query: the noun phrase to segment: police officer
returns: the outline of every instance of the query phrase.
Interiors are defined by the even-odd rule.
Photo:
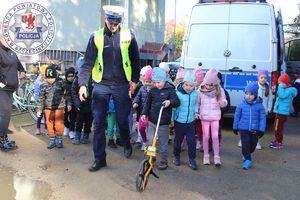
[[[115,105],[118,125],[121,133],[121,138],[124,145],[124,157],[129,158],[132,153],[132,148],[130,142],[128,116],[130,112],[131,104],[130,96],[132,94],[139,79],[140,68],[139,67],[139,53],[137,43],[135,37],[132,32],[128,29],[120,26],[122,19],[124,8],[117,6],[102,6],[105,13],[105,27],[101,28],[93,33],[90,37],[87,47],[84,60],[84,64],[79,73],[79,92],[80,100],[84,101],[87,95],[92,95],[92,109],[94,120],[94,132],[93,147],[95,162],[89,167],[89,171],[94,172],[106,166],[106,155],[105,148],[106,144],[105,137],[106,119],[108,108],[108,103],[111,95]],[[88,94],[87,87],[91,73],[93,78],[94,88],[92,94]]]

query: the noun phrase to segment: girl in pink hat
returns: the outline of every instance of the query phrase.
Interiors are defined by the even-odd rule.
[[[200,92],[198,100],[199,113],[198,117],[200,117],[201,122],[202,126],[203,136],[203,145],[204,153],[203,164],[208,165],[210,164],[209,152],[209,148],[210,128],[212,137],[214,154],[214,162],[215,166],[220,166],[221,162],[219,152],[219,141],[218,137],[219,129],[219,121],[221,118],[221,108],[226,106],[227,104],[226,96],[224,91],[220,85],[218,78],[218,73],[216,69],[212,68],[206,74],[200,87]]]

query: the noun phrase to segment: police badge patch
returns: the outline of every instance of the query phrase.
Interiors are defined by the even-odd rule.
[[[47,49],[54,39],[55,33],[56,28],[54,19],[51,13],[44,7],[36,3],[29,2],[25,2],[17,5],[10,9],[4,18],[3,23],[3,30],[2,30],[4,38],[10,48],[15,52],[24,55],[31,55],[38,54],[42,52]]]

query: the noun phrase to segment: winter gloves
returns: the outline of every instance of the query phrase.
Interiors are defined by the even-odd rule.
[[[238,135],[238,130],[234,129],[233,132],[235,135]]]

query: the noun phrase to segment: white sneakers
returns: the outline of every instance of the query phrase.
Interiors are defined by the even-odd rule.
[[[214,162],[215,166],[219,167],[220,165],[221,167],[221,163],[220,156],[214,156]]]
[[[261,150],[262,148],[262,147],[259,142],[258,142],[256,146],[256,149]]]
[[[64,128],[63,136],[66,137],[69,135],[69,129],[65,127]]]
[[[258,141],[256,148],[256,149],[261,150],[262,148],[262,147]],[[240,141],[239,139],[238,147],[242,147],[241,139]]]
[[[203,164],[206,165],[210,165],[210,163],[209,154],[208,156],[204,156],[203,159]]]
[[[197,150],[199,150],[203,147],[202,146],[201,142],[197,140],[196,147]]]

